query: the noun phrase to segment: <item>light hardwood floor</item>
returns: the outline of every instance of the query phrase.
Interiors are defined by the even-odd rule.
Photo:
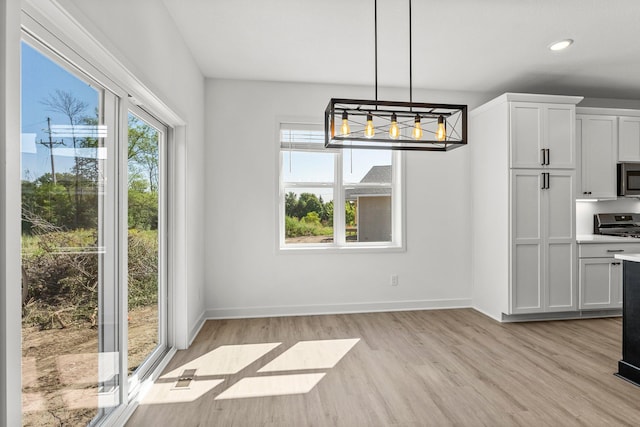
[[[146,401],[141,404],[129,421],[128,426],[533,426],[640,426],[640,388],[614,376],[621,353],[621,318],[501,324],[471,309],[444,310],[207,321],[190,349],[178,352]],[[302,365],[291,371],[257,372],[263,367],[300,341],[350,339],[360,338],[344,355],[333,367],[312,368]],[[215,399],[243,379],[287,374],[314,374],[322,379],[309,391],[303,394],[226,399]],[[247,366],[235,374],[219,374],[205,362],[217,354],[218,363],[236,363],[225,359],[242,347],[224,347],[230,351],[211,353],[222,345],[282,343],[275,345],[249,347],[254,354],[235,366]],[[188,391],[175,389],[176,373],[190,364],[197,369]],[[294,349],[278,361],[291,360]],[[188,400],[180,403],[166,402]]]

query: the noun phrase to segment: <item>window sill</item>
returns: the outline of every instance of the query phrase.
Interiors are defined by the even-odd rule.
[[[406,248],[404,246],[391,244],[387,245],[367,245],[331,246],[327,245],[323,246],[310,244],[306,245],[289,245],[277,248],[277,252],[281,254],[300,254],[321,253],[325,254],[340,253],[393,253],[406,252]]]

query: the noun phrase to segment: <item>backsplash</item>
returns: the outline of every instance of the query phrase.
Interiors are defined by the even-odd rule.
[[[640,199],[632,198],[623,198],[615,200],[592,202],[576,202],[576,234],[593,234],[593,216],[597,213],[623,213],[627,212],[640,213]]]

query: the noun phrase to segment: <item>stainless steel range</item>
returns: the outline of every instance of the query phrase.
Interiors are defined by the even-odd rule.
[[[615,236],[640,238],[640,213],[599,213],[594,215],[594,234],[611,235]]]

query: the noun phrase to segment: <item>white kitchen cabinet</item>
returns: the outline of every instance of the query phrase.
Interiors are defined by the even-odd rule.
[[[471,204],[473,307],[498,320],[545,318],[545,313],[577,312],[577,261],[575,233],[575,200],[577,181],[575,168],[577,157],[575,146],[575,104],[581,101],[581,97],[507,93],[469,112],[469,148],[471,152]]]
[[[574,200],[575,172],[570,170],[531,170],[511,169],[512,227],[512,280],[510,306],[510,314],[518,314],[563,311],[572,311],[577,309],[576,275],[575,206]]]
[[[630,238],[628,242],[604,243],[582,243],[578,245],[579,257],[579,306],[580,310],[597,309],[618,309],[622,307],[622,262],[614,258],[615,254],[627,254],[640,253],[640,240]]]
[[[633,117],[621,116],[619,119],[618,162],[624,162],[631,161],[640,162],[640,117]]]
[[[510,145],[511,159],[510,168],[551,168],[572,169],[576,167],[575,133],[575,106],[571,104],[539,103],[534,102],[511,102],[510,107]]]
[[[579,307],[584,310],[589,309],[613,309],[622,307],[622,262],[613,258],[585,258],[579,260],[579,287],[580,299]]]
[[[580,183],[577,198],[582,199],[613,199],[617,198],[616,175],[616,166],[618,134],[617,132],[617,116],[591,115],[576,114],[576,144],[579,149],[580,157]]]

